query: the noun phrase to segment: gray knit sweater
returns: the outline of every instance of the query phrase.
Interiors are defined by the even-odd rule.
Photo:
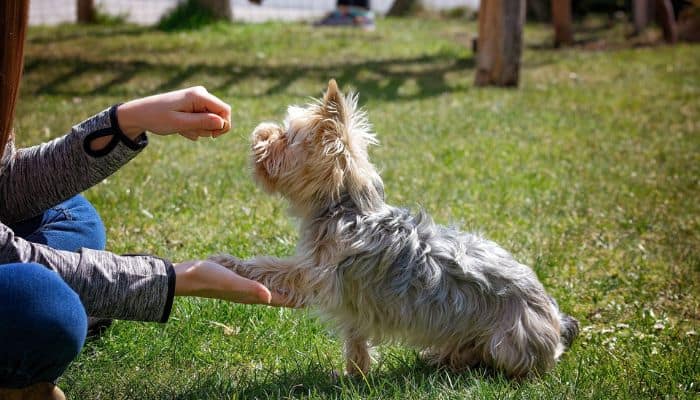
[[[12,142],[7,145],[0,160],[0,265],[18,262],[36,262],[56,271],[80,297],[89,316],[164,322],[169,318],[174,294],[175,276],[172,264],[160,258],[149,256],[120,256],[108,252],[85,249],[73,253],[26,241],[16,235],[7,225],[39,215],[45,210],[91,187],[116,171],[139,153],[147,143],[145,133],[134,143],[120,131],[116,118],[116,106],[100,113],[72,128],[69,134],[46,143],[25,149],[15,149]],[[92,151],[89,146],[90,141],[103,136],[112,136],[109,146],[98,152]]]

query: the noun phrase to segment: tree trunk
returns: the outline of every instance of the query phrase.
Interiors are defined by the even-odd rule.
[[[493,85],[500,86],[517,86],[519,82],[519,72],[523,41],[523,29],[526,7],[525,0],[482,0],[479,12],[479,32],[477,48],[475,86]]]
[[[230,0],[198,0],[200,5],[210,10],[216,18],[229,21],[233,19],[233,13]]]
[[[408,14],[417,4],[417,0],[395,0],[390,8],[387,13],[388,16],[404,16]]]
[[[637,35],[641,34],[647,26],[649,22],[651,13],[650,0],[632,0],[632,12],[633,18],[634,34]]]
[[[573,44],[572,14],[571,0],[552,0],[552,19],[554,27],[554,31],[555,35],[554,40],[554,46],[557,47],[569,45]]]
[[[656,12],[657,20],[662,29],[665,41],[669,43],[673,43],[677,42],[678,38],[677,28],[676,25],[673,8],[670,0],[656,0]]]
[[[77,0],[77,23],[91,23],[95,22],[96,14],[93,0]]]

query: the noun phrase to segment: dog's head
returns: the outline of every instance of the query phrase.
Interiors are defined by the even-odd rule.
[[[257,126],[252,135],[252,149],[254,174],[257,181],[266,191],[279,193],[290,201],[294,209],[302,213],[337,202],[347,193],[359,209],[365,211],[374,208],[383,200],[383,186],[380,178],[368,157],[367,150],[368,145],[377,143],[375,136],[372,132],[365,113],[357,108],[357,95],[351,94],[344,96],[339,90],[335,80],[331,80],[323,97],[303,107],[289,106],[283,126],[272,123],[263,123]]]

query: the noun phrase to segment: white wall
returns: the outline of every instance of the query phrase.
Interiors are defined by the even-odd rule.
[[[336,0],[263,0],[263,6],[254,5],[245,0],[231,0],[234,10],[234,19],[249,22],[257,22],[269,20],[304,20],[315,19],[335,8]],[[104,12],[116,15],[126,15],[131,22],[142,24],[152,24],[158,21],[162,15],[177,4],[179,0],[96,0],[98,7]],[[30,5],[30,24],[44,24],[51,25],[66,22],[76,22],[76,0],[31,0]],[[458,7],[465,7],[478,8],[479,0],[422,0],[424,7],[432,9],[446,9]],[[380,14],[386,13],[394,0],[370,0],[371,8]]]

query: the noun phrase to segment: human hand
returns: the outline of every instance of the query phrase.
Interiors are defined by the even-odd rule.
[[[203,86],[198,86],[137,99],[120,105],[117,109],[117,117],[121,130],[132,140],[145,131],[149,131],[155,134],[166,135],[177,133],[191,140],[196,140],[200,137],[217,137],[228,131],[231,126],[231,110],[230,106],[211,94]]]
[[[272,292],[263,285],[258,282],[245,278],[214,262],[210,261],[199,260],[182,262],[174,266],[176,277],[175,296],[191,296],[212,298],[247,304],[266,304],[276,306],[289,306],[282,295],[276,292]]]

